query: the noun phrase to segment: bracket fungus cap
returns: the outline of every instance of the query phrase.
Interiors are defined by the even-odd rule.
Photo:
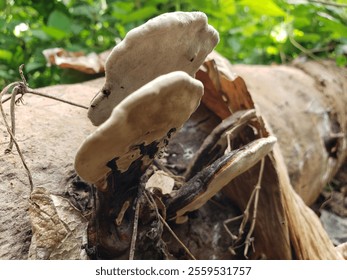
[[[168,144],[168,140],[176,130],[180,129],[199,105],[203,92],[203,86],[201,82],[191,77],[184,72],[176,71],[156,78],[130,95],[114,108],[110,117],[90,135],[84,141],[77,152],[75,159],[75,170],[80,177],[87,182],[94,184],[101,190],[105,189],[105,180],[108,174],[113,170],[120,173],[126,172],[134,161],[141,160],[142,171],[152,162],[157,152],[163,147]],[[110,161],[115,161],[110,168]]]
[[[121,43],[114,47],[106,62],[105,68],[106,76],[106,81],[101,91],[96,95],[92,101],[88,112],[88,116],[92,123],[97,126],[106,121],[115,106],[127,96],[145,84],[161,75],[176,71],[184,71],[193,77],[207,56],[219,42],[219,36],[217,31],[207,23],[207,16],[201,12],[174,12],[160,15],[150,20],[144,24],[129,31]]]

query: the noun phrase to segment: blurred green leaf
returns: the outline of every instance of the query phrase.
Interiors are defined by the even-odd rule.
[[[147,18],[153,17],[157,14],[157,10],[155,7],[151,6],[149,7],[145,7],[137,10],[128,15],[123,21],[123,23],[127,23],[135,21],[143,21],[149,19]]]
[[[252,0],[243,0],[239,3],[242,5],[247,6],[255,13],[260,15],[277,16],[286,16],[286,12],[281,9],[280,7],[271,0],[256,1]]]
[[[97,7],[89,5],[84,4],[75,7],[71,9],[71,13],[72,15],[83,16],[90,19],[93,19],[94,15],[98,12]]]
[[[77,22],[73,22],[71,25],[71,30],[74,34],[78,35],[84,28],[84,26],[80,24],[80,23],[76,21]]]
[[[151,6],[150,7],[146,7],[133,11],[129,13],[123,14],[118,14],[118,17],[122,22],[124,24],[132,22],[143,21],[149,18],[154,16],[157,12],[157,10],[155,7]]]
[[[123,38],[124,38],[126,34],[126,31],[123,25],[121,24],[116,24],[116,27],[118,32],[122,39]]]
[[[48,34],[46,33],[42,30],[32,30],[30,31],[32,36],[42,41],[46,41],[50,40],[50,36],[46,35]]]
[[[58,40],[64,39],[68,34],[61,30],[53,27],[47,26],[42,26],[42,29],[46,34],[55,39]]]
[[[64,31],[64,33],[68,33],[71,32],[71,22],[70,18],[63,13],[57,10],[54,10],[49,16],[47,25],[50,27]]]
[[[0,18],[0,30],[4,30],[5,28],[6,20],[4,18]]]
[[[44,67],[47,65],[45,63],[39,62],[33,61],[35,62],[30,62],[26,64],[25,63],[25,68],[26,72],[31,72]]]
[[[322,39],[320,35],[312,33],[305,33],[301,36],[294,36],[295,40],[299,42],[309,42],[314,43],[320,41]]]
[[[0,59],[3,60],[9,61],[11,60],[13,56],[11,52],[7,50],[1,49],[0,50]]]
[[[225,13],[227,15],[234,15],[236,12],[235,1],[233,0],[224,0],[226,1],[221,1],[220,3],[221,7],[219,8],[221,8],[221,12]]]
[[[6,83],[18,79],[18,64],[26,63],[26,71],[32,87],[61,83],[62,81],[76,82],[91,76],[78,77],[57,67],[47,67],[42,52],[46,48],[62,47],[68,50],[90,52],[100,52],[114,47],[116,38],[123,38],[129,30],[158,14],[179,10],[184,11],[201,11],[207,14],[209,23],[219,31],[220,42],[216,49],[234,63],[249,63],[256,64],[281,63],[284,56],[288,62],[302,54],[300,49],[292,45],[286,36],[290,35],[301,45],[308,50],[314,50],[318,57],[335,59],[339,65],[346,65],[347,23],[347,9],[312,3],[308,1],[276,0],[154,0],[104,0],[100,1],[86,0],[82,1],[68,0],[41,1],[37,0],[20,0],[10,1],[0,0],[0,88]],[[22,23],[27,24],[30,28],[16,37],[13,32],[15,27]],[[334,0],[340,3],[346,3],[346,0]]]
[[[254,22],[250,22],[252,23],[243,26],[242,30],[242,34],[246,37],[248,37],[253,36],[253,35],[257,30],[257,28]]]
[[[337,65],[343,67],[341,66],[346,66],[347,64],[347,58],[344,54],[344,56],[340,55],[342,56],[338,56],[337,55],[336,60]]]
[[[279,52],[278,48],[277,48],[273,46],[269,46],[266,48],[266,52],[271,55],[277,55]]]
[[[306,17],[295,17],[294,22],[294,26],[298,28],[303,27],[305,27],[311,25],[311,21],[310,18]]]
[[[326,18],[321,16],[320,20],[325,24],[322,26],[322,30],[330,32],[330,36],[335,39],[338,39],[342,37],[347,37],[347,26],[344,24],[335,20]]]
[[[228,43],[231,48],[234,52],[239,52],[242,48],[242,46],[237,38],[229,38],[228,41]]]
[[[5,79],[6,79],[10,80],[12,77],[12,76],[8,71],[0,69],[0,78]],[[1,89],[4,86],[1,84],[5,84],[5,82],[0,80]]]
[[[0,0],[0,9],[4,9],[6,6],[7,5],[6,0]]]
[[[121,16],[125,15],[129,13],[134,9],[135,5],[133,2],[129,2],[117,1],[112,4],[113,11],[113,15],[117,17],[117,16]]]

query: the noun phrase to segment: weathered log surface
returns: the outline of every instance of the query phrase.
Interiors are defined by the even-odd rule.
[[[87,117],[86,110],[78,108],[49,99],[27,94],[24,98],[24,105],[16,106],[17,139],[33,177],[34,187],[44,187],[52,193],[60,194],[65,191],[63,181],[68,177],[67,173],[73,169],[73,162],[76,150],[85,137],[92,131],[93,127]],[[9,138],[1,119],[0,121],[0,131],[1,135],[0,150],[0,190],[2,194],[0,198],[0,259],[26,259],[31,236],[31,229],[28,212],[30,188],[27,176],[16,150],[9,154],[4,154]],[[97,80],[81,84],[54,86],[40,89],[40,91],[88,106],[91,99],[100,88],[102,81]]]
[[[304,203],[311,204],[315,201],[325,185],[337,172],[346,157],[347,128],[346,117],[347,113],[346,70],[340,69],[329,62],[308,62],[301,65],[302,71],[292,66],[262,66],[232,65],[216,53],[212,53],[209,57],[213,63],[207,61],[199,77],[205,81],[208,98],[204,99],[205,104],[223,119],[228,115],[228,110],[232,112],[239,110],[253,108],[253,102],[264,121],[269,134],[277,136],[279,145],[270,156],[271,162],[265,166],[263,187],[260,195],[255,233],[256,239],[255,246],[258,253],[264,253],[267,258],[329,259],[340,258],[333,246],[319,220],[311,210]],[[253,168],[232,181],[223,191],[229,197],[242,209],[245,209],[259,172]],[[320,68],[324,78],[318,74],[316,68]],[[245,77],[245,82],[233,72]],[[273,250],[274,242],[277,242],[275,246],[279,250]],[[325,86],[322,88],[317,87],[317,83]],[[296,191],[301,197],[294,193],[293,186]],[[293,149],[298,152],[293,156]],[[292,80],[288,85],[288,80]]]
[[[254,66],[236,65],[230,68],[244,79],[260,114],[267,120],[274,134],[278,136],[279,144],[288,170],[292,185],[305,202],[310,205],[316,200],[323,187],[330,181],[345,160],[347,153],[347,73],[346,69],[336,67],[333,62],[309,62],[301,64],[297,63],[296,66]]]
[[[315,69],[320,66],[309,62],[296,67],[290,66],[233,66],[232,70],[244,78],[259,113],[267,120],[279,141],[279,145],[289,172],[291,183],[307,203],[312,203],[328,180],[329,181],[346,156],[346,114],[331,117],[332,108],[339,110],[346,110],[346,79],[341,78],[337,84],[335,77],[346,77],[346,72],[333,71],[331,75],[326,74],[322,81],[317,79],[318,73],[307,74],[307,67]],[[87,118],[85,110],[40,97],[28,95],[24,97],[25,103],[16,109],[17,131],[17,138],[23,154],[32,173],[35,187],[44,187],[54,194],[63,194],[66,190],[65,182],[71,170],[76,150],[85,137],[94,129]],[[28,212],[29,184],[25,171],[15,150],[11,154],[5,155],[1,152],[0,161],[0,190],[2,194],[0,198],[0,259],[27,259],[31,237],[31,229]],[[224,211],[216,220],[208,216],[209,211],[217,211],[222,208],[207,205],[186,224],[174,227],[183,242],[188,234],[192,235],[186,240],[192,251],[201,258],[232,258],[226,248],[230,243],[221,225],[222,221],[235,215],[231,209],[228,216]],[[81,84],[56,86],[40,89],[41,91],[87,105],[103,84],[104,78]],[[168,158],[168,162],[174,164],[176,169],[182,169],[198,148],[194,143],[204,141],[198,137],[205,137],[213,128],[213,124],[210,129],[188,138],[181,134],[176,135],[182,138],[172,144],[167,151],[182,150],[181,162]],[[305,147],[304,137],[313,140],[313,136],[320,137],[318,148],[324,150],[322,155],[313,154],[311,147]],[[282,109],[289,103],[299,103],[301,98],[307,105],[298,104],[296,108],[299,121],[289,118],[290,113]],[[295,137],[286,129],[295,127],[309,113],[316,117],[302,129],[295,129]],[[0,151],[4,151],[7,145],[9,138],[1,120],[0,121]],[[201,231],[196,231],[200,221],[208,221],[215,230],[210,236],[207,227],[202,227]],[[320,92],[322,88],[327,97],[307,99],[307,92]],[[180,141],[187,141],[189,148],[181,150]],[[327,99],[332,107],[327,109],[321,106]],[[294,234],[283,230],[284,239],[287,239]],[[338,98],[330,97],[330,92],[339,91]],[[272,93],[282,91],[281,98],[276,98]],[[193,129],[188,122],[184,128],[189,132]],[[317,131],[316,127],[320,122],[324,127]],[[209,251],[205,251],[207,244],[212,244]],[[304,90],[298,85],[304,80]],[[179,248],[173,254],[179,257]],[[285,217],[285,213],[277,213],[276,215]],[[256,96],[256,92],[266,93]],[[293,97],[298,93],[298,101]],[[198,236],[201,232],[205,232],[204,236]],[[276,251],[271,257],[276,259]],[[290,244],[281,244],[287,248]],[[253,104],[250,99],[246,104]],[[269,217],[264,216],[259,222]],[[277,85],[280,90],[274,90]],[[290,125],[287,120],[292,120]],[[221,201],[226,201],[222,196]],[[212,120],[216,124],[218,120]],[[212,252],[209,256],[206,252]],[[262,239],[257,235],[258,240]]]

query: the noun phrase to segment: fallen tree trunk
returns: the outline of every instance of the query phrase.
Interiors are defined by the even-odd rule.
[[[233,66],[214,52],[210,57],[211,61],[205,63],[205,69],[197,77],[204,81],[207,92],[204,103],[222,118],[235,111],[253,107],[253,101],[259,114],[267,124],[268,131],[278,138],[278,145],[270,156],[265,166],[263,187],[260,195],[257,215],[255,251],[259,254],[264,253],[267,258],[280,259],[296,258],[301,259],[334,259],[340,257],[315,214],[305,204],[312,204],[317,198],[322,189],[335,174],[346,158],[347,128],[347,95],[345,89],[347,85],[345,77],[347,73],[340,70],[330,62],[310,62],[299,65],[305,72],[290,66]],[[256,184],[259,167],[251,169],[231,182],[223,191],[229,197],[242,209],[246,208],[252,190]],[[240,77],[235,76],[234,71],[244,78],[248,88]]]
[[[316,200],[322,189],[332,178],[343,163],[347,154],[347,76],[346,69],[336,67],[333,61],[315,62],[311,61],[303,63],[296,63],[292,66],[275,66],[271,67],[257,66],[250,67],[244,66],[232,66],[231,70],[236,72],[240,76],[244,78],[259,113],[269,124],[274,134],[278,136],[279,144],[293,187],[306,204],[310,205]]]
[[[186,155],[195,153],[204,139],[219,122],[214,113],[222,119],[238,110],[256,108],[260,121],[252,122],[233,143],[237,145],[248,142],[250,135],[257,138],[262,134],[274,134],[278,140],[278,144],[270,155],[266,157],[255,226],[254,239],[255,253],[249,256],[255,258],[263,257],[274,259],[336,259],[341,257],[328,238],[317,217],[303,202],[312,203],[328,180],[332,177],[346,156],[346,85],[346,81],[342,78],[346,73],[333,66],[327,67],[331,73],[325,75],[323,95],[332,94],[329,98],[303,97],[304,93],[313,92],[318,96],[322,93],[313,78],[297,68],[307,69],[313,62],[304,63],[299,66],[232,66],[218,56],[205,63],[204,70],[196,77],[203,81],[205,88],[204,103],[188,122],[168,147],[169,152],[178,174],[182,174],[182,164],[186,166],[191,157]],[[77,146],[92,130],[83,110],[37,97],[26,96],[26,104],[17,111],[18,135],[24,155],[33,174],[35,186],[45,187],[52,194],[76,199],[78,193],[69,176]],[[198,210],[198,216],[191,215],[187,223],[182,225],[170,224],[180,238],[197,258],[234,258],[226,248],[233,243],[221,224],[225,221],[238,215],[224,196],[235,202],[243,212],[259,176],[259,164],[235,179],[224,189],[218,200],[226,203],[228,211],[206,204]],[[18,156],[14,153],[0,157],[1,190],[4,194],[0,203],[1,210],[11,215],[0,215],[0,258],[5,259],[18,259],[27,258],[31,235],[28,208],[29,187]],[[87,104],[103,82],[102,78],[94,82],[78,85],[52,87],[44,90],[61,95],[68,95],[77,102]],[[168,231],[164,230],[162,239],[167,247],[167,256],[171,258],[186,258]],[[79,255],[75,248],[73,254],[63,248],[58,252],[50,253],[43,258],[75,258]],[[92,205],[85,205],[79,210],[83,213],[92,211]],[[298,85],[303,77],[309,81],[305,83],[305,91]],[[182,150],[181,163],[172,151]],[[0,148],[4,149],[8,138],[5,132]],[[30,254],[40,258],[36,248],[34,244]],[[149,258],[148,252],[138,252],[138,257]],[[299,110],[299,104],[303,113],[298,117],[294,109]],[[236,72],[245,79],[246,85],[240,77],[231,74]],[[317,108],[316,101],[322,106],[323,113]],[[59,205],[51,211],[59,214]],[[292,124],[287,124],[285,120],[293,120]],[[206,110],[205,106],[209,107],[215,113]],[[208,120],[207,127],[200,126]],[[55,201],[54,196],[45,200]],[[295,98],[304,100],[294,102]],[[314,141],[310,135],[317,136]],[[287,85],[290,79],[295,81]],[[338,81],[333,83],[332,77]],[[299,89],[295,92],[294,85]]]

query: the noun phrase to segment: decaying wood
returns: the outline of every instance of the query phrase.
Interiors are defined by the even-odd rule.
[[[276,137],[268,137],[255,140],[239,149],[235,150],[220,157],[210,165],[196,173],[187,183],[182,185],[180,189],[174,195],[171,200],[166,201],[169,218],[175,217],[178,224],[185,220],[184,216],[187,212],[191,212],[200,208],[210,199],[222,189],[230,181],[250,168],[265,157],[271,150],[276,141]]]
[[[311,205],[317,198],[323,187],[331,180],[346,157],[347,145],[347,76],[345,69],[336,67],[333,62],[314,62],[298,63],[294,66],[251,66],[239,65],[229,66],[229,72],[236,72],[245,80],[259,114],[267,121],[273,132],[278,138],[279,143],[289,174],[292,184],[297,193],[302,197],[306,204]]]
[[[231,142],[232,149],[236,149],[263,136],[275,135],[279,143],[265,159],[264,173],[260,191],[254,235],[254,252],[248,257],[278,259],[337,259],[342,257],[342,245],[337,251],[329,239],[318,218],[303,202],[310,203],[346,157],[346,83],[338,78],[346,72],[337,73],[333,66],[321,82],[310,61],[297,66],[312,74],[308,75],[297,68],[286,66],[256,67],[256,71],[250,66],[230,66],[226,61],[211,57],[197,76],[205,85],[204,103],[198,110],[202,117],[193,116],[173,139],[160,163],[169,172],[179,176],[184,175],[194,155],[219,122],[216,115],[223,119],[240,110],[256,110],[258,118],[252,118],[248,125],[243,125],[238,134]],[[78,192],[69,190],[66,196],[66,170],[71,170],[74,154],[81,141],[92,129],[85,116],[83,111],[34,96],[27,96],[17,115],[17,137],[33,174],[34,185],[43,187],[50,193],[38,203],[50,202],[53,194],[65,201],[68,196],[73,207],[63,207],[72,211],[86,207],[85,201],[78,196]],[[0,215],[0,255],[1,259],[28,258],[28,243],[32,242],[30,256],[34,258],[78,258],[80,251],[61,235],[56,245],[64,251],[53,253],[47,247],[42,255],[38,245],[49,246],[46,242],[41,243],[37,230],[43,214],[32,205],[31,213],[38,213],[32,218],[34,238],[30,241],[31,234],[27,211],[29,194],[26,176],[15,152],[14,153],[0,157],[0,188],[3,193],[0,203],[0,209],[9,215]],[[259,163],[235,179],[220,193],[197,211],[189,214],[187,224],[167,223],[195,258],[232,258],[227,248],[234,245],[223,226],[223,221],[240,214],[230,207],[237,205],[243,211],[257,182],[259,174]],[[153,209],[153,203],[144,203],[140,209],[137,243],[134,258],[190,258],[167,230],[157,213],[165,217],[166,206],[160,203],[160,197],[154,197],[158,209]],[[318,96],[323,88],[324,98],[311,100],[305,95],[303,107],[297,125],[313,119],[313,124],[305,124],[304,132],[297,129],[290,133],[294,125],[288,125],[282,121],[290,119],[290,112],[284,111],[294,97],[285,99],[287,92],[283,87],[276,90],[275,85],[289,75],[295,81],[284,85],[291,89],[305,77],[309,79],[305,87],[305,93],[310,87]],[[110,222],[123,227],[121,232],[117,229],[122,242],[115,245],[119,255],[111,254],[113,258],[128,258],[134,215],[133,200],[129,199],[127,205],[119,205],[121,215],[112,215],[112,220],[105,220],[107,230]],[[49,88],[50,92],[72,93],[76,100],[90,100],[103,80],[96,85],[90,84]],[[296,159],[305,161],[301,164],[288,165],[293,161],[296,136],[303,140],[305,135],[320,136],[315,153],[324,153],[319,157],[310,157],[313,143],[301,142]],[[93,244],[100,242],[116,242],[111,236],[94,236],[90,234],[88,247],[81,238],[76,241],[91,256],[95,253]],[[264,89],[271,93],[265,99],[273,98],[272,94],[283,92],[283,96],[272,101],[276,106],[262,107],[260,100]],[[68,231],[55,212],[52,202],[46,204],[52,211],[52,220],[61,233]],[[328,171],[321,176],[320,169],[307,166],[319,158]],[[89,215],[89,232],[93,234],[92,226],[103,226]],[[327,111],[310,110],[318,99]],[[6,141],[1,141],[0,146],[4,150],[9,138],[3,130],[3,137]],[[246,84],[241,77],[230,74],[234,70],[243,75]],[[109,258],[108,252],[104,251],[98,258]],[[304,97],[303,93],[298,90],[290,94]],[[321,177],[311,181],[312,190],[307,178]],[[109,211],[114,209],[100,207],[99,211]],[[221,133],[222,143],[226,147],[226,139]],[[113,196],[107,197],[103,200],[118,199]],[[135,190],[129,197],[137,197]],[[265,87],[266,79],[270,80],[269,85]],[[281,80],[273,82],[274,76]],[[199,128],[206,123],[208,128]],[[205,106],[209,107],[213,112],[206,110]],[[87,193],[88,200],[93,195]],[[321,65],[312,64],[318,69]],[[309,132],[318,128],[318,132]]]
[[[310,203],[318,194],[326,183],[326,179],[332,177],[346,155],[346,132],[347,124],[345,120],[347,106],[337,106],[337,99],[341,99],[341,103],[346,104],[347,98],[344,82],[341,78],[339,88],[333,87],[337,93],[328,92],[331,96],[326,106],[330,112],[326,117],[330,115],[335,117],[330,121],[339,120],[338,125],[340,136],[334,151],[339,153],[337,160],[331,161],[324,146],[324,138],[318,132],[322,130],[329,135],[332,131],[332,126],[319,128],[320,122],[312,122],[320,112],[305,110],[299,116],[293,113],[292,105],[287,101],[286,106],[279,107],[278,103],[282,104],[283,96],[287,95],[280,83],[277,88],[274,79],[276,72],[284,71],[293,72],[300,71],[290,67],[283,69],[284,65],[277,68],[273,67],[263,68],[264,76],[257,75],[262,71],[253,70],[251,66],[248,72],[257,74],[245,75],[246,69],[243,73],[250,83],[251,95],[245,94],[245,102],[239,101],[243,93],[247,93],[247,87],[240,90],[236,104],[243,104],[239,109],[245,109],[244,104],[253,104],[249,102],[250,96],[254,99],[255,106],[263,116],[271,132],[273,126],[278,129],[273,132],[279,140],[280,147],[276,147],[267,160],[264,172],[265,176],[262,191],[260,197],[255,236],[255,254],[263,253],[267,258],[282,259],[333,259],[340,258],[317,217],[294,191],[287,174],[286,166],[283,162],[283,157],[292,155],[287,151],[296,148],[294,144],[283,147],[287,141],[295,142],[299,128],[294,130],[286,123],[290,118],[298,127],[303,124],[302,132],[306,136],[298,139],[303,151],[317,154],[323,161],[310,162],[312,159],[304,155],[298,155],[294,164],[309,165],[321,165],[316,168],[322,168],[333,165],[322,177],[317,169],[311,169],[309,175],[301,169],[296,175],[301,178],[292,178],[295,188],[305,201]],[[210,85],[205,88],[214,90],[214,96],[228,96],[227,86],[221,87],[229,79],[229,88],[233,87],[233,81],[245,85],[239,82],[240,77],[236,80],[232,70],[239,68],[232,66],[224,59],[215,53],[210,56],[214,63],[209,62],[215,67],[206,67],[206,72],[211,76]],[[229,197],[243,209],[247,202],[257,174],[258,170],[253,168],[232,181],[223,191]],[[309,83],[316,95],[302,99],[300,106],[310,108],[322,92],[315,91],[315,81],[308,75]],[[216,111],[222,118],[229,108],[234,107],[233,99],[219,98],[219,106],[225,108]],[[299,91],[291,93],[287,100],[300,99],[303,94],[300,87],[308,86],[305,81],[300,83],[300,77],[306,74],[301,72],[296,83]],[[300,191],[304,187],[294,183],[303,180],[309,176],[313,181],[304,190]],[[276,115],[281,115],[280,119],[274,118],[275,112],[270,110],[270,106],[264,105],[266,99],[276,105]],[[205,104],[213,110],[216,103],[205,99]],[[316,135],[317,133],[321,138],[315,143],[309,135]],[[271,77],[267,83],[265,75]],[[290,90],[295,90],[291,82]],[[263,103],[256,101],[264,99]],[[206,73],[202,75],[206,80]],[[340,109],[333,111],[334,107]],[[280,133],[286,131],[285,135]],[[322,110],[325,105],[321,105]],[[319,178],[314,180],[314,176]]]
[[[221,140],[225,140],[225,135],[227,131],[232,129],[234,133],[228,135],[231,139],[235,137],[238,133],[251,119],[255,117],[255,110],[250,110],[246,111],[239,111],[224,120],[217,126],[213,130],[208,137],[204,140],[199,149],[195,154],[191,160],[184,175],[185,179],[189,179],[195,174],[210,163],[209,161],[217,159],[221,151],[225,150],[225,141],[219,141]]]

